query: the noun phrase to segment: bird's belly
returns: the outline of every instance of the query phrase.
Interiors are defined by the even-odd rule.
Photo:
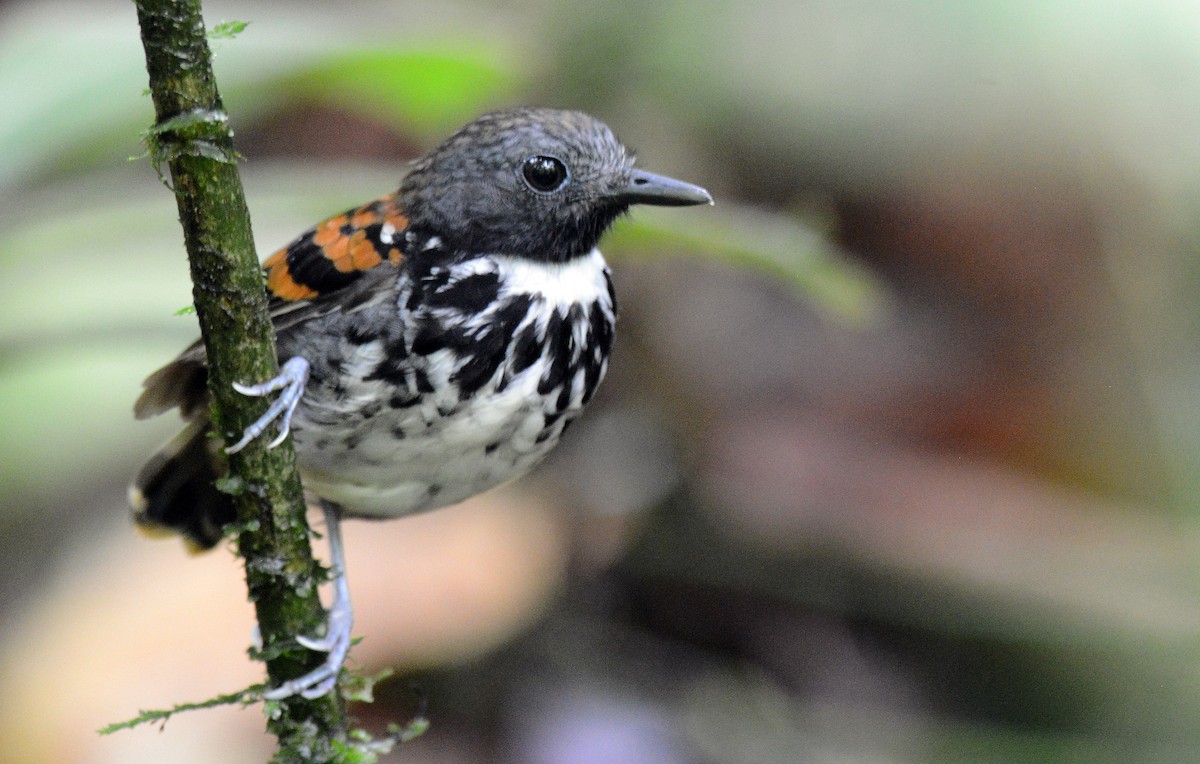
[[[395,304],[330,318],[322,342],[295,343],[286,350],[306,357],[312,364],[308,384],[291,424],[299,465],[307,489],[352,514],[390,518],[452,504],[525,473],[555,446],[565,426],[583,410],[604,375],[615,324],[615,303],[607,268],[597,250],[588,255],[562,264],[540,264],[505,256],[487,256],[435,267],[415,281],[407,270],[400,273]]]
[[[453,403],[426,395],[418,403],[399,409],[369,407],[368,415],[345,415],[346,427],[330,426],[326,417],[318,435],[305,422],[305,410],[300,408],[294,428],[298,464],[307,490],[338,504],[350,515],[396,517],[449,505],[525,474],[556,445],[564,427],[582,407],[557,413],[557,392],[549,396],[537,393],[538,369],[530,369],[530,373],[514,379],[501,390],[485,387],[466,400]]]

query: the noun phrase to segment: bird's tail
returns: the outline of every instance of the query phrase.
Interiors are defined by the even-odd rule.
[[[128,489],[128,497],[138,526],[150,535],[179,534],[197,551],[211,548],[221,540],[223,527],[235,520],[235,511],[230,496],[215,487],[214,480],[226,470],[219,439],[209,437],[210,428],[207,416],[197,415],[189,422],[188,426],[156,452],[139,471]]]

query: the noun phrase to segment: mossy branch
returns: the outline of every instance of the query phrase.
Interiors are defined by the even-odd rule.
[[[120,722],[112,723],[98,730],[99,735],[108,735],[121,730],[128,729],[150,723],[160,724],[160,731],[171,717],[177,714],[189,711],[208,709],[233,704],[250,705],[261,698],[261,694],[266,688],[262,685],[254,685],[233,693],[225,694],[203,701],[178,704],[169,709],[144,710],[139,712],[139,716]]]
[[[266,400],[238,395],[231,384],[263,381],[278,374],[274,336],[228,121],[215,83],[199,0],[135,0],[157,121],[147,136],[153,160],[166,164],[178,207],[194,287],[193,296],[208,360],[214,427],[229,443],[237,440],[243,429],[266,410]],[[303,497],[290,440],[269,451],[261,438],[229,458],[239,525],[237,547],[244,560],[248,590],[256,609],[268,674],[274,683],[299,676],[316,666],[324,657],[296,645],[294,635],[318,633],[325,617],[316,591],[324,573],[311,554]],[[268,727],[280,740],[276,761],[344,761],[348,742],[344,707],[336,692],[315,700],[293,698],[268,704]]]

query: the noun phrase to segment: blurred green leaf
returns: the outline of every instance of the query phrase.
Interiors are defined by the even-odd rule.
[[[211,40],[224,39],[231,39],[235,37],[245,30],[249,22],[235,21],[222,22],[217,24],[209,31],[208,36]]]
[[[303,18],[286,23],[262,24],[255,32],[218,51],[215,62],[229,111],[239,125],[286,99],[326,101],[405,128],[420,139],[433,140],[481,111],[512,97],[521,83],[516,61],[499,41],[463,43],[406,41],[391,47],[365,47],[361,39],[331,35],[298,34],[295,27]],[[153,109],[145,90],[146,76],[133,18],[82,9],[74,22],[85,34],[57,34],[61,19],[51,11],[27,13],[0,27],[0,98],[5,104],[5,119],[0,121],[0,188],[59,169],[83,170],[92,165],[137,154],[138,137],[153,120]],[[228,22],[213,29],[223,39],[243,31],[247,22]]]
[[[54,168],[70,167],[81,154],[95,156],[97,151],[116,150],[116,156],[129,156],[138,142],[138,131],[152,121],[153,111],[149,100],[142,93],[146,78],[136,39],[125,20],[110,16],[92,26],[90,16],[79,22],[89,34],[50,34],[42,18],[23,16],[0,26],[0,101],[5,104],[5,117],[0,122],[0,188]],[[113,126],[125,125],[123,136],[114,139]]]
[[[819,233],[787,215],[722,203],[700,215],[661,214],[659,210],[643,210],[632,221],[622,221],[612,236],[615,248],[674,253],[704,257],[733,266],[758,270],[788,283],[826,315],[853,326],[866,326],[882,319],[887,314],[889,298],[883,283],[863,267],[843,256]]]
[[[358,49],[332,55],[317,63],[292,73],[283,82],[287,90],[296,95],[330,102],[405,126],[427,140],[443,137],[445,133],[513,94],[517,84],[512,66],[494,46],[474,44],[456,48],[449,47],[421,50],[394,48]]]

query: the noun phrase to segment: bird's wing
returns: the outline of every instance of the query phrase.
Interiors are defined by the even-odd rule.
[[[401,210],[396,194],[390,194],[330,218],[307,231],[266,259],[263,264],[271,317],[277,332],[322,315],[351,309],[362,302],[380,279],[386,279],[402,259],[402,242],[408,220]],[[144,390],[133,407],[137,418],[147,418],[177,407],[185,418],[190,418],[207,405],[207,371],[204,347],[198,339],[170,363],[149,376],[143,383]]]
[[[272,254],[262,265],[266,273],[271,312],[277,331],[314,315],[339,309],[347,292],[368,272],[385,263],[398,267],[402,259],[401,242],[409,220],[400,209],[396,194],[390,194],[326,220],[303,234],[287,246]]]

